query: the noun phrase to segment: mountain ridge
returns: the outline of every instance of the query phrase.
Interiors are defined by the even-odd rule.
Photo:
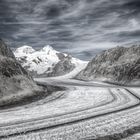
[[[57,51],[51,46],[49,45],[47,45],[45,46],[39,50],[35,50],[30,46],[24,46],[17,48],[14,52],[15,55],[17,60],[21,63],[24,68],[29,71],[30,74],[34,77],[49,77],[60,76],[68,73],[75,69],[78,65],[85,63],[85,62],[76,58],[75,58],[68,54]]]
[[[106,81],[114,83],[125,84],[140,84],[139,79],[140,81],[140,46],[132,45],[134,46],[128,47],[117,47],[104,51],[100,54],[99,54],[95,57],[88,63],[87,67],[78,74],[77,74],[75,78],[77,79],[84,80],[99,80]]]
[[[5,41],[0,40],[0,106],[11,104],[15,102],[19,101],[27,97],[34,96],[32,95],[36,94],[41,91],[41,88],[36,85],[32,78],[21,65],[17,62],[13,53],[9,47],[3,42]]]

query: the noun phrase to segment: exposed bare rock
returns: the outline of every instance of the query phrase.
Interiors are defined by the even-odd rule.
[[[73,70],[76,67],[80,65],[83,65],[84,61],[78,59],[73,57],[68,54],[59,52],[54,49],[49,45],[48,45],[44,47],[39,50],[35,50],[30,46],[25,46],[27,45],[20,47],[15,50],[14,53],[16,57],[17,61],[21,62],[20,63],[33,77],[37,77],[58,76],[62,75],[67,74]]]
[[[0,106],[3,105],[9,104],[13,102],[21,99],[22,98],[23,98],[31,96],[37,92],[41,89],[39,88],[28,74],[16,60],[12,52],[1,39],[0,42]]]
[[[86,68],[82,71],[76,76],[77,79],[88,80],[92,80],[97,79],[106,80],[111,82],[115,82],[123,84],[135,84],[135,83],[140,81],[140,46],[133,46],[129,48],[122,47],[118,47],[105,51],[98,55],[90,61]]]
[[[15,57],[11,50],[9,50],[11,49],[7,47],[7,46],[1,38],[0,41],[0,55],[8,57],[15,59]]]
[[[76,66],[72,63],[71,62],[72,57],[68,55],[69,56],[64,57],[66,56],[61,57],[60,61],[52,68],[51,72],[50,72],[46,75],[49,77],[59,76],[64,75],[67,73],[71,72],[75,67]]]

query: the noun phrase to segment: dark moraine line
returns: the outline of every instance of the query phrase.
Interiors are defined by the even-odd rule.
[[[131,91],[126,88],[124,89],[135,97],[140,100],[140,97],[135,94]]]
[[[60,127],[69,125],[83,121],[90,120],[94,118],[96,118],[107,115],[111,114],[116,113],[127,110],[132,109],[140,105],[140,101],[140,97],[137,96],[127,89],[126,89],[127,91],[139,100],[139,103],[136,104],[132,106],[128,107],[127,107],[113,111],[112,111],[105,113],[94,116],[90,116],[90,117],[77,120],[72,121],[70,122],[59,124],[54,125],[45,127],[32,130],[28,130],[25,132],[26,131],[22,132],[16,132],[12,134],[6,135],[2,135],[1,134],[0,139],[5,138],[12,137],[16,136],[23,135],[35,132],[37,132],[49,129],[54,129]],[[117,138],[121,136],[118,135],[123,135],[123,133],[128,132],[130,133],[128,134],[132,134],[131,135],[136,133],[140,131],[140,126],[136,126],[138,127],[135,127],[131,129],[129,129],[121,133],[107,136],[95,139],[98,140],[120,140]],[[87,138],[87,140],[89,139],[89,140],[93,139],[91,140],[96,140],[94,139],[91,137],[92,138]],[[129,135],[125,136],[124,134],[124,138],[128,136]],[[137,131],[132,131],[135,130]],[[114,139],[111,139],[112,138]]]
[[[50,85],[50,86],[54,84],[58,86],[64,85],[67,86],[65,85],[72,86],[81,86],[90,87],[94,87],[107,88],[114,88],[114,87],[118,88],[118,87],[122,88],[125,86],[121,86],[117,85],[116,87],[115,83],[113,86],[113,84],[107,85],[105,85],[101,83],[102,84],[98,83],[91,83],[93,84],[85,83],[78,83],[68,82],[68,83],[61,81],[61,83],[59,82],[54,83],[50,83],[46,82],[48,83],[44,82],[37,82],[45,86]]]
[[[120,140],[128,137],[138,133],[140,132],[140,126],[136,126],[132,128],[126,130],[121,133],[116,133],[112,135],[109,135],[97,138],[96,139],[92,137],[88,137],[83,139],[84,140]],[[137,98],[139,98],[140,100],[140,97],[139,97],[129,90],[127,89],[125,89],[125,90]]]

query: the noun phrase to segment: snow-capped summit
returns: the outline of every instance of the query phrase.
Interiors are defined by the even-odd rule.
[[[54,57],[58,57],[55,55],[58,53],[60,53],[54,49],[53,48],[52,46],[48,45],[47,45],[40,50],[42,53],[49,55],[48,56]],[[53,59],[53,58],[52,57],[52,59]]]
[[[23,46],[19,48],[17,48],[14,52],[15,55],[17,60],[21,63],[23,67],[27,69],[32,75],[33,76],[38,76],[42,75],[49,76],[57,76],[65,74],[73,70],[73,69],[81,64],[85,63],[84,62],[78,59],[74,58],[71,56],[67,54],[62,53],[54,49],[49,45],[47,45],[41,49],[37,51],[32,48],[33,47],[27,46]]]
[[[44,46],[41,50],[42,51],[57,51],[55,50],[51,47],[53,46],[48,45]]]
[[[20,55],[21,53],[21,55],[24,54],[29,54],[35,52],[35,50],[30,46],[25,45],[21,47],[16,49],[15,53]]]

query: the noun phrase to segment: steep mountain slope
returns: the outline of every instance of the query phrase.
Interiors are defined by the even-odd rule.
[[[23,67],[29,71],[32,76],[37,77],[47,77],[58,76],[66,74],[70,72],[75,69],[78,65],[85,63],[85,62],[78,59],[74,58],[71,56],[67,54],[61,53],[55,50],[50,46],[46,46],[40,50],[37,51],[32,48],[33,47],[28,46],[24,46],[16,49],[14,52],[15,55],[17,60],[21,63]]]
[[[86,68],[79,73],[76,77],[77,79],[88,80],[92,80],[96,79],[105,80],[112,82],[118,82],[122,84],[138,84],[140,80],[140,46],[133,46],[129,48],[119,47],[107,50],[93,58],[93,60],[89,62]]]
[[[5,104],[9,104],[11,103],[27,96],[32,96],[35,92],[40,91],[40,88],[34,83],[32,79],[28,74],[16,60],[15,57],[12,52],[1,39],[0,41],[0,106]]]
[[[53,76],[53,77],[57,76],[64,75],[72,71],[75,67],[76,66],[72,63],[71,62],[71,57],[67,56],[62,59],[60,59],[60,61],[54,66],[50,72],[48,72],[48,76]]]

